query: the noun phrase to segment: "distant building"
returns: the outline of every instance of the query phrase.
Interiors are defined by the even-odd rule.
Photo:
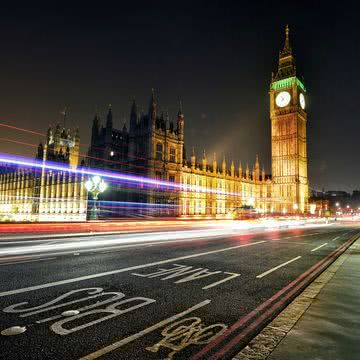
[[[309,201],[312,203],[317,204],[318,209],[326,210],[330,210],[332,214],[340,213],[345,214],[360,214],[360,190],[355,190],[351,193],[345,191],[333,190],[327,191],[312,191]]]
[[[48,170],[44,168],[40,169],[32,169],[20,167],[14,168],[3,168],[0,177],[0,221],[86,221],[87,197],[84,184],[84,176],[71,174],[66,171]],[[54,135],[50,127],[48,130],[45,144],[40,143],[36,154],[36,159],[42,160],[45,165],[47,161],[58,162],[65,164],[72,168],[77,168],[79,160],[79,144],[80,140],[78,129],[73,136],[69,130],[62,129],[57,125]]]

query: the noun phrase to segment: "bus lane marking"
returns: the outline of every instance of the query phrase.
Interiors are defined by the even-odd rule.
[[[92,279],[121,273],[155,266],[164,264],[177,262],[178,260],[182,260],[194,258],[238,249],[243,247],[247,247],[262,244],[267,242],[265,239],[260,241],[234,246],[205,252],[189,255],[168,259],[140,265],[137,265],[129,267],[105,272],[94,274],[63,280],[48,283],[17,289],[6,291],[0,293],[0,297],[3,297],[23,293],[37,290],[61,285]]]
[[[157,352],[161,346],[169,348],[176,352],[181,350],[191,344],[199,343],[202,339],[205,341],[212,341],[216,337],[221,335],[228,327],[224,324],[216,324],[205,327],[203,326],[200,327],[201,319],[197,318],[187,318],[182,320],[184,324],[190,320],[193,320],[186,327],[179,321],[169,326],[162,331],[161,334],[164,338],[154,345],[145,349],[148,351]],[[173,322],[198,309],[210,304],[211,300],[207,299],[189,308],[188,309],[150,326],[147,328],[127,337],[113,343],[105,347],[87,355],[83,356],[80,360],[91,360],[96,359],[109,353],[146,335]],[[182,339],[180,347],[174,344],[176,334]],[[211,336],[206,340],[203,338],[205,330],[211,330],[210,332]],[[213,328],[218,326],[218,331],[213,334]]]
[[[152,346],[146,348],[146,350],[151,352],[156,353],[163,347],[172,350],[167,356],[166,359],[171,360],[173,356],[190,345],[201,345],[208,344],[217,337],[223,334],[228,327],[222,323],[218,323],[206,326],[199,317],[189,317],[171,324],[161,331],[162,339]]]
[[[142,297],[132,297],[124,299],[126,294],[119,292],[106,292],[101,288],[84,288],[70,291],[52,300],[40,305],[31,307],[25,307],[29,302],[23,302],[11,305],[3,309],[4,313],[16,314],[20,317],[27,317],[65,307],[76,303],[85,302],[92,300],[92,304],[83,306],[78,308],[74,308],[65,312],[61,309],[59,315],[52,316],[38,320],[34,323],[39,324],[55,320],[60,318],[61,319],[50,325],[50,329],[56,334],[61,335],[67,335],[110,319],[138,309],[156,302],[154,299]],[[86,320],[87,316],[89,319],[88,323],[83,321],[80,325],[70,328],[66,328],[62,325],[76,321],[83,318]],[[80,295],[81,297],[74,300],[67,301],[67,298],[73,299],[74,295]],[[93,320],[95,314],[105,314]],[[105,300],[100,298],[105,296]],[[70,316],[66,315],[70,312]]]
[[[172,264],[173,268],[160,268],[156,271],[151,273],[131,273],[132,275],[140,277],[149,278],[154,278],[159,277],[161,281],[177,278],[181,279],[174,281],[175,284],[179,284],[196,280],[211,276],[217,276],[221,274],[231,275],[219,280],[201,288],[204,290],[217,286],[234,278],[240,276],[240,274],[236,273],[217,271],[210,271],[206,268],[193,268],[193,266],[189,266],[178,264]]]

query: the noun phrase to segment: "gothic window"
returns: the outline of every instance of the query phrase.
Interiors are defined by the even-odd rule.
[[[169,182],[175,182],[175,175],[169,175]]]
[[[163,148],[162,144],[160,143],[159,142],[156,146],[156,160],[162,160]]]
[[[170,162],[176,162],[176,149],[174,147],[170,147]]]

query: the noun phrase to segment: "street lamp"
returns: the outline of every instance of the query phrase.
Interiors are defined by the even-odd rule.
[[[336,204],[336,207],[338,207],[340,206],[339,202],[336,202],[335,206]]]
[[[96,175],[91,178],[90,178],[85,182],[85,186],[88,192],[92,193],[93,197],[93,203],[92,214],[91,218],[95,219],[95,221],[98,217],[97,210],[98,212],[97,205],[98,195],[106,190],[107,186],[107,184],[102,180],[100,176]]]

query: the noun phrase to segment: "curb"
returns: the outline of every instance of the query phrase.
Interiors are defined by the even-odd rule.
[[[323,288],[332,278],[349,256],[354,248],[360,245],[360,237],[358,237],[336,260],[313,281],[307,286],[303,292],[299,295],[272,321],[235,356],[232,360],[266,360],[294,326],[310,306]]]

